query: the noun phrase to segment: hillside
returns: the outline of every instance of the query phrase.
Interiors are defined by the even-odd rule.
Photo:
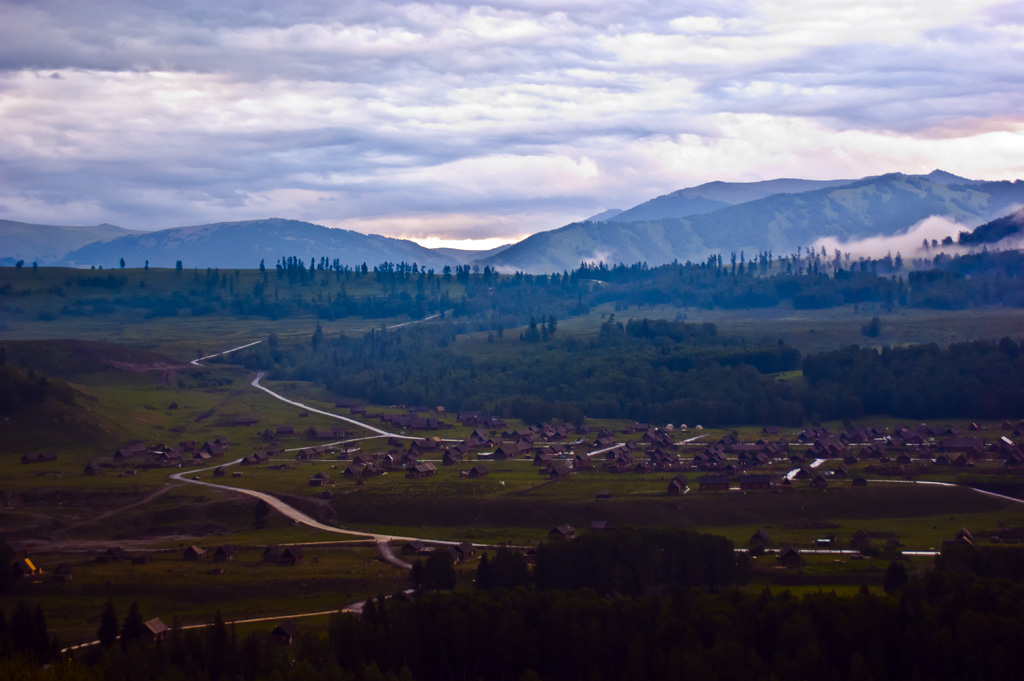
[[[8,220],[0,220],[0,265],[11,266],[21,259],[28,263],[37,262],[42,265],[56,263],[69,252],[95,242],[106,242],[119,237],[139,233],[108,224],[92,226],[60,226],[25,223]]]
[[[698,261],[716,253],[773,251],[776,255],[791,253],[825,235],[847,239],[900,233],[931,215],[945,216],[969,227],[1005,213],[1013,204],[1024,202],[1024,181],[948,184],[932,181],[926,176],[910,176],[896,173],[797,194],[782,193],[686,218],[633,222],[575,223],[553,231],[537,234],[480,263],[503,269],[536,272],[570,270],[585,261],[626,262],[644,261],[651,265],[687,260]]]
[[[1020,208],[1010,214],[979,226],[970,232],[960,232],[958,239],[959,244],[967,245],[994,244],[1006,239],[1020,236],[1024,230],[1024,208]]]
[[[365,262],[371,267],[382,262],[405,262],[438,269],[447,264],[456,264],[455,260],[409,241],[330,228],[300,221],[273,218],[268,219],[183,227],[121,237],[107,242],[90,244],[70,253],[62,259],[61,264],[79,267],[94,265],[115,268],[122,257],[130,267],[142,266],[146,260],[153,267],[174,267],[179,259],[186,268],[256,268],[263,259],[269,269],[281,258],[295,256],[303,260],[339,259],[343,265],[358,266]]]
[[[856,180],[833,180],[823,181],[783,178],[764,181],[743,183],[715,181],[663,195],[622,212],[606,221],[627,222],[638,222],[683,217],[708,213],[727,207],[784,193],[798,193],[849,184]]]

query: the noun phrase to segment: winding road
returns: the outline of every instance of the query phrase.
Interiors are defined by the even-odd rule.
[[[322,523],[268,493],[202,481],[195,477],[198,473],[213,470],[215,466],[173,474],[169,477],[175,480],[246,495],[260,499],[292,521],[320,530],[374,541],[381,559],[401,569],[410,569],[412,565],[396,556],[389,543],[393,541],[409,541],[418,540],[441,545],[456,545],[461,542],[346,530]],[[411,440],[420,438],[386,431],[361,421],[315,408],[285,397],[260,384],[266,372],[259,372],[250,385],[278,400],[305,410],[349,423],[376,434],[362,440],[377,437],[389,437]],[[879,479],[872,482],[895,484],[917,484],[947,487],[958,487],[954,484],[934,481],[896,480]],[[191,361],[196,367],[203,360],[231,353],[254,345],[260,341],[251,343]],[[1021,505],[1023,500],[971,487],[975,492]],[[589,452],[587,456],[596,456],[620,445],[616,444],[612,447]],[[907,555],[936,555],[930,551],[906,551]],[[811,550],[815,553],[853,553],[840,550]],[[825,460],[817,459],[810,466],[817,468]],[[238,465],[242,459],[237,459],[222,466]],[[489,548],[488,544],[472,544],[478,548]],[[788,472],[787,477],[794,476],[798,469]],[[699,439],[702,435],[686,441],[690,442]],[[451,443],[459,440],[444,440]]]

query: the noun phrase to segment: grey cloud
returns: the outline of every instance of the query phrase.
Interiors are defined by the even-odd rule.
[[[287,205],[288,217],[312,220],[479,213],[481,226],[451,226],[451,234],[497,235],[504,217],[520,214],[585,216],[613,206],[628,207],[653,187],[671,188],[672,178],[594,181],[593,188],[568,188],[563,196],[520,197],[401,176],[404,170],[437,168],[470,157],[559,155],[594,158],[605,176],[647,167],[647,159],[625,157],[630,145],[688,135],[714,142],[717,114],[760,114],[821,120],[837,130],[866,129],[910,133],[971,117],[1018,116],[1024,105],[1019,46],[1011,49],[1013,36],[993,37],[996,26],[1021,21],[1021,11],[1008,4],[980,14],[976,22],[930,30],[917,42],[895,45],[879,43],[808,47],[786,55],[736,62],[625,64],[595,38],[600,35],[673,34],[669,22],[682,14],[742,17],[751,13],[747,3],[676,3],[546,1],[439,4],[280,2],[13,2],[0,0],[0,66],[8,98],[18,98],[18,74],[29,72],[70,84],[89,72],[209,74],[223,85],[207,94],[214,106],[221,88],[226,113],[238,105],[235,97],[252,97],[252,118],[260,118],[259,99],[279,83],[297,94],[328,83],[328,96],[345,96],[354,116],[330,115],[294,127],[268,109],[261,126],[207,130],[184,109],[161,130],[147,132],[149,110],[125,94],[94,122],[77,117],[75,104],[41,101],[53,123],[24,134],[72,141],[81,130],[123,125],[132,147],[112,160],[63,150],[64,157],[0,150],[3,217],[32,219],[17,206],[48,204],[91,213],[89,219],[143,227],[261,217],[277,209],[260,198],[275,193],[310,192]],[[448,34],[474,6],[481,16],[503,11],[542,24],[547,32],[476,39]],[[316,44],[316,27],[333,26],[367,31],[371,38],[401,29],[418,36],[415,49],[403,48],[401,35],[389,46],[330,38]],[[678,77],[692,80],[695,92],[655,103],[659,83]],[[502,118],[502,108],[487,108],[486,95],[525,101],[523,116]],[[757,83],[777,84],[776,92],[750,88]]]

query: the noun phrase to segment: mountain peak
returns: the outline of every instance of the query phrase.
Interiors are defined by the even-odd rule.
[[[975,184],[980,181],[970,179],[956,175],[940,169],[936,169],[926,175],[919,176],[937,183],[946,185],[957,184]]]

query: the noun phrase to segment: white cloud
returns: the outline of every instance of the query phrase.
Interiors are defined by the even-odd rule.
[[[826,237],[819,239],[813,244],[813,248],[819,251],[823,247],[830,257],[835,250],[850,254],[854,258],[880,258],[888,254],[894,256],[898,253],[905,259],[933,256],[941,251],[950,254],[968,250],[955,245],[941,246],[942,239],[951,238],[955,243],[960,231],[970,232],[972,228],[940,216],[932,216],[919,222],[903,233],[890,236],[876,236],[850,242],[844,242],[834,237]]]

